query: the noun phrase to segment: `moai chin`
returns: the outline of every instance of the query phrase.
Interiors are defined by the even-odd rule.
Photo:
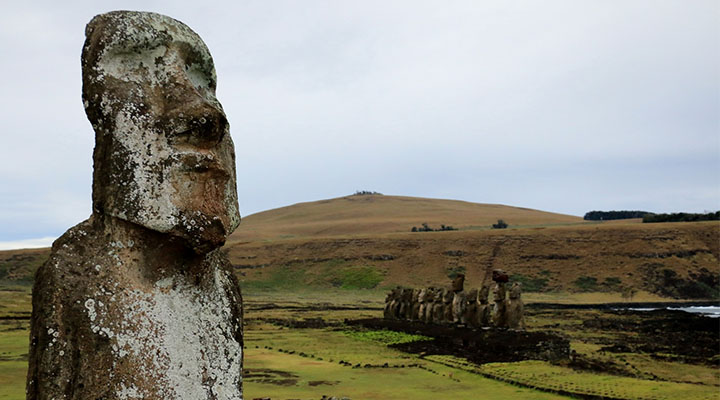
[[[239,223],[233,146],[227,120],[215,93],[216,79],[212,57],[200,37],[183,23],[162,15],[143,12],[116,11],[96,16],[86,27],[86,39],[82,54],[83,99],[86,113],[95,131],[92,215],[55,241],[49,260],[39,269],[35,278],[27,392],[27,399],[242,399],[242,300],[239,286],[221,246]]]

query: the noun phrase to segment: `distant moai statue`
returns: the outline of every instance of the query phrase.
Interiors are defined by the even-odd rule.
[[[448,289],[442,288],[438,288],[436,292],[435,305],[433,311],[433,323],[440,324],[444,323],[445,319],[445,310],[446,306],[444,300],[447,296]]]
[[[426,316],[427,304],[426,302],[428,289],[422,287],[419,291],[417,300],[418,304],[418,310],[417,321],[426,321]]]
[[[509,299],[507,307],[507,323],[509,328],[514,329],[518,329],[525,330],[524,306],[521,297],[521,286],[518,282],[514,282],[511,286],[509,293]]]
[[[425,323],[435,323],[435,316],[436,308],[438,305],[438,298],[439,294],[438,289],[434,287],[430,287],[427,291],[426,296],[426,300]]]
[[[419,314],[421,303],[419,298],[420,294],[423,290],[421,289],[413,289],[412,296],[412,307],[411,318],[409,318],[413,321],[417,321],[419,318]]]
[[[507,311],[506,288],[504,282],[496,282],[493,291],[494,302],[494,306],[492,312],[492,322],[495,327],[503,328],[507,328]]]
[[[478,289],[472,289],[466,294],[464,301],[465,306],[463,322],[464,323],[471,327],[478,327],[477,320],[477,309],[478,309],[476,300],[478,295]]]
[[[489,304],[489,300],[490,286],[484,284],[479,291],[477,296],[477,300],[476,323],[479,327],[484,327],[492,325],[491,311],[491,307]]]
[[[38,269],[34,283],[27,389],[27,399],[187,399],[242,400],[242,296],[231,265],[220,248],[239,223],[234,150],[226,117],[215,95],[216,77],[212,57],[200,37],[182,22],[155,13],[118,11],[95,16],[87,26],[82,54],[82,95],[86,112],[95,132],[92,215],[55,241],[48,261]]]
[[[444,312],[441,321],[441,323],[445,324],[449,324],[453,323],[454,318],[453,311],[453,301],[455,294],[452,289],[445,289],[443,293]]]
[[[391,319],[400,319],[400,315],[399,313],[401,302],[402,288],[398,286],[392,290],[391,295],[391,299],[389,307],[389,314]]]
[[[402,289],[401,296],[401,300],[399,312],[399,319],[405,320],[409,320],[411,315],[412,309],[412,297],[413,289],[409,288],[404,288],[406,289]]]
[[[391,307],[394,294],[394,290],[392,290],[386,295],[385,302],[383,312],[383,317],[386,319],[392,319],[392,316]]]
[[[467,296],[464,290],[453,293],[452,308],[453,313],[452,318],[452,322],[460,324],[467,324],[466,318],[467,300],[466,298]]]

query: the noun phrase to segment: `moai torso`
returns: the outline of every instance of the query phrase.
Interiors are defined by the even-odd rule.
[[[92,217],[72,228],[54,243],[49,260],[38,270],[33,291],[33,307],[27,388],[27,399],[105,400],[150,399],[242,400],[242,302],[239,286],[221,246],[239,223],[234,150],[227,120],[215,95],[216,78],[212,59],[203,41],[183,23],[158,14],[122,11],[98,15],[88,24],[82,58],[84,107],[95,132]]]
[[[133,258],[147,250],[145,244],[122,240],[107,241],[89,221],[74,227],[55,243],[51,257],[37,275],[33,297],[32,345],[28,386],[30,399],[133,399],[240,399],[242,360],[242,304],[237,282],[226,259],[219,250],[184,264],[158,264],[166,270],[146,275]],[[172,246],[164,247],[159,243],[158,250],[176,251]],[[183,267],[198,269],[194,275]]]

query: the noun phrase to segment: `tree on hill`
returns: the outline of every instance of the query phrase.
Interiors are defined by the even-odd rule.
[[[496,224],[493,224],[492,227],[494,229],[504,229],[508,227],[508,225],[504,220],[500,219],[499,219]]]
[[[654,214],[643,216],[643,223],[666,222],[685,222],[708,221],[720,220],[720,211],[715,212],[704,213],[684,213]]]
[[[645,211],[639,211],[635,210],[631,211],[625,210],[618,211],[612,210],[614,211],[593,211],[587,212],[584,216],[583,220],[591,220],[595,221],[610,220],[626,219],[639,218],[643,218],[647,215],[654,215],[653,213]]]

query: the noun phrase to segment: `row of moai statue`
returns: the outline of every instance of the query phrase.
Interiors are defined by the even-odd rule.
[[[525,323],[520,283],[515,282],[510,285],[508,297],[507,274],[496,269],[493,273],[493,305],[489,301],[491,287],[489,281],[479,289],[464,291],[464,275],[460,274],[454,279],[450,288],[434,287],[416,289],[396,287],[386,296],[384,311],[384,318],[406,320],[445,325],[453,324],[476,328],[485,327],[494,327],[516,329],[525,329]]]

